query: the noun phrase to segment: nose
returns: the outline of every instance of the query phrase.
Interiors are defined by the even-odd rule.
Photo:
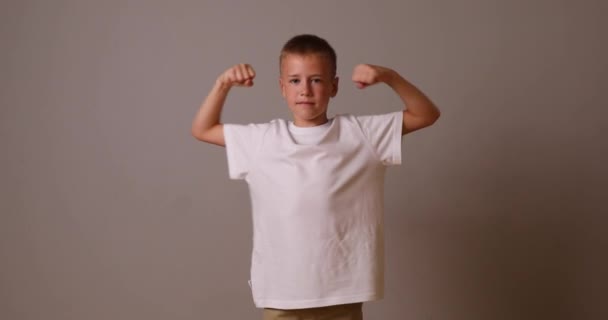
[[[303,81],[305,82],[302,82],[301,95],[306,96],[310,96],[312,92],[311,87],[311,83],[307,81]]]

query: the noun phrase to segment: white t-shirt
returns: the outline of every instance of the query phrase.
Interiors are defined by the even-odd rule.
[[[253,215],[253,245],[250,283],[255,304],[261,308],[296,309],[369,301],[383,298],[384,249],[383,237],[383,199],[385,166],[401,164],[401,136],[403,112],[399,111],[383,115],[367,116],[340,115],[335,117],[324,127],[298,128],[283,120],[274,120],[268,123],[243,125],[225,124],[224,130],[230,179],[245,179],[249,186]]]

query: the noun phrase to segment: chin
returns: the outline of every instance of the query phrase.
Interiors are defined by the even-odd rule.
[[[310,121],[320,118],[321,118],[325,115],[323,113],[317,114],[309,114],[311,113],[301,114],[302,113],[298,114],[300,119]]]

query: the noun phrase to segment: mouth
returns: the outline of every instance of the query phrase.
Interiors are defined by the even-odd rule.
[[[299,101],[301,102],[296,102],[296,105],[311,106],[315,105],[314,104],[314,102],[306,101]]]

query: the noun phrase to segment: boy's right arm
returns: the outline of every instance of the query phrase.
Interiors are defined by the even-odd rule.
[[[220,75],[206,98],[201,105],[192,123],[192,135],[197,139],[201,141],[221,146],[225,146],[225,142],[223,128],[223,124],[220,122],[221,112],[227,96],[230,90],[234,86],[242,86],[251,87],[255,76],[255,72],[251,66],[247,64],[239,64],[230,68]]]

